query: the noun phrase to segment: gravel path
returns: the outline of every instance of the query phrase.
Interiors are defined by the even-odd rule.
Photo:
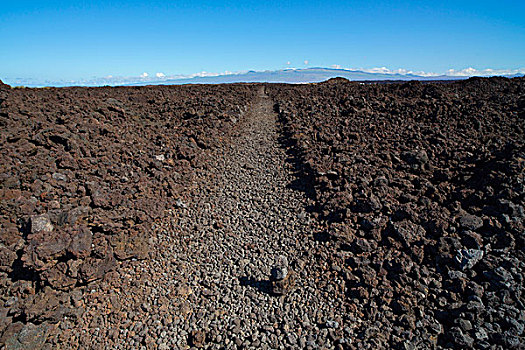
[[[215,348],[342,348],[351,326],[357,326],[357,320],[344,319],[345,309],[342,305],[344,282],[327,262],[328,246],[314,239],[314,234],[322,230],[304,209],[310,204],[303,193],[288,186],[295,180],[292,166],[287,160],[286,150],[279,144],[280,131],[273,104],[262,89],[246,115],[238,135],[213,157],[211,163],[196,178],[193,191],[173,209],[171,221],[157,224],[157,238],[151,239],[155,247],[154,259],[124,263],[115,282],[103,283],[83,300],[89,308],[82,322],[89,327],[83,330],[73,329],[64,341],[86,346],[118,348],[153,348],[164,349],[196,347]],[[270,270],[281,255],[285,255],[297,277],[295,286],[286,296],[275,296],[270,293]]]

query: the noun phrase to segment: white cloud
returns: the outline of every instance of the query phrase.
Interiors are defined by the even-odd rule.
[[[473,76],[489,76],[506,75],[525,74],[525,68],[513,69],[495,69],[489,68],[480,70],[470,67],[461,70],[457,70],[451,69],[447,70],[446,74],[452,76],[461,76],[459,77],[466,76],[464,77]]]
[[[96,77],[85,79],[69,81],[64,80],[58,81],[40,81],[20,78],[8,80],[12,86],[18,86],[22,85],[31,86],[66,86],[79,85],[86,86],[121,85],[152,81],[161,81],[199,77],[211,77],[223,75],[233,75],[246,73],[248,71],[239,71],[235,72],[229,71],[218,73],[202,71],[202,72],[191,74],[167,75],[163,73],[157,73],[151,78],[148,73],[144,73],[138,76],[126,76],[108,75],[104,77]],[[412,74],[417,76],[432,77],[437,77],[444,75],[459,77],[481,76],[485,77],[496,76],[525,75],[525,67],[513,69],[497,69],[491,68],[477,69],[472,67],[468,67],[463,69],[449,69],[443,72],[416,71],[403,68],[392,69],[385,67],[361,68],[348,68],[335,64],[330,66],[331,68],[342,69],[349,71],[359,71],[372,73],[391,74]],[[305,68],[293,68],[291,67],[287,69],[303,69]],[[306,59],[305,64],[309,63]]]
[[[461,77],[465,77],[480,76],[484,77],[495,76],[505,76],[519,74],[525,74],[525,68],[513,69],[493,69],[489,68],[485,69],[477,69],[470,67],[458,70],[450,69],[444,72],[439,72],[417,71],[402,68],[394,69],[390,69],[386,67],[376,67],[372,68],[341,68],[353,71],[361,71],[369,73],[392,74],[398,74],[405,75],[409,74],[427,77],[434,77],[442,75]]]
[[[198,73],[192,74],[191,74],[185,77],[209,77],[222,75],[219,73],[215,73],[203,71]]]
[[[385,67],[376,67],[374,68],[366,69],[362,69],[362,71],[370,73],[379,73],[388,74],[392,74],[394,73],[387,68]]]
[[[360,68],[355,70],[359,70],[370,73],[389,74],[394,74],[407,75],[409,74],[423,76],[437,76],[441,74],[439,74],[431,72],[417,71],[408,70],[403,68],[394,69],[390,69],[386,67],[379,67],[375,68],[365,69]]]

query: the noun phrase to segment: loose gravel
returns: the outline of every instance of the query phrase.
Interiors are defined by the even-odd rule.
[[[344,282],[329,264],[330,243],[315,238],[324,231],[305,209],[312,204],[303,191],[290,184],[301,182],[294,174],[293,162],[282,143],[280,126],[272,102],[261,87],[259,94],[246,114],[234,140],[212,154],[209,163],[197,173],[193,191],[178,201],[169,218],[156,225],[156,236],[150,241],[154,246],[153,259],[121,262],[118,278],[110,278],[96,286],[81,301],[88,309],[79,323],[62,325],[63,330],[55,335],[56,342],[66,346],[101,348],[183,349],[193,347],[238,349],[243,348],[271,349],[282,348],[343,348],[360,320],[345,318]],[[293,273],[296,279],[283,296],[271,294],[271,268],[288,260],[288,274]]]

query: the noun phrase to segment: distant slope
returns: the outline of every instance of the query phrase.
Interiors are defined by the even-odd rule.
[[[451,80],[464,79],[469,77],[434,76],[432,77],[427,77],[410,74],[393,74],[371,73],[353,70],[322,68],[308,68],[306,69],[289,69],[273,71],[251,71],[244,73],[224,75],[175,79],[171,79],[160,81],[156,81],[133,83],[128,85],[171,84],[212,84],[245,82],[249,83],[256,82],[285,83],[312,83],[324,81],[331,78],[340,77],[355,81],[392,80]]]
[[[467,79],[471,76],[450,76],[446,75],[432,76],[423,76],[412,74],[399,74],[373,73],[356,70],[327,68],[317,68],[295,69],[287,69],[272,71],[251,71],[239,73],[208,76],[196,76],[186,77],[182,76],[158,77],[141,76],[137,77],[115,77],[111,76],[100,78],[95,78],[77,81],[38,81],[30,79],[17,78],[7,81],[12,86],[40,87],[51,86],[57,87],[70,86],[129,86],[162,85],[199,84],[246,83],[268,82],[273,83],[313,83],[325,81],[331,78],[341,77],[353,81],[384,81],[389,80],[393,81],[422,80],[426,81],[441,80],[454,80]],[[515,74],[507,78],[522,76],[524,74]]]

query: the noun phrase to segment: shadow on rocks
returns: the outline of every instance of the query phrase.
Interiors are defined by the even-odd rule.
[[[286,158],[286,162],[292,165],[295,179],[287,186],[290,189],[302,192],[310,199],[315,200],[316,198],[314,186],[314,176],[313,170],[306,161],[304,156],[304,152],[297,144],[292,132],[287,125],[288,121],[284,113],[280,113],[278,105],[274,105],[274,109],[277,114],[278,112],[279,130],[280,135],[278,139],[281,148],[285,150],[287,156]],[[310,212],[315,210],[312,205],[306,209]]]
[[[240,278],[240,282],[241,286],[249,286],[255,288],[260,292],[270,295],[274,295],[272,294],[271,281],[269,280],[257,280],[251,277],[245,276],[244,276]]]

